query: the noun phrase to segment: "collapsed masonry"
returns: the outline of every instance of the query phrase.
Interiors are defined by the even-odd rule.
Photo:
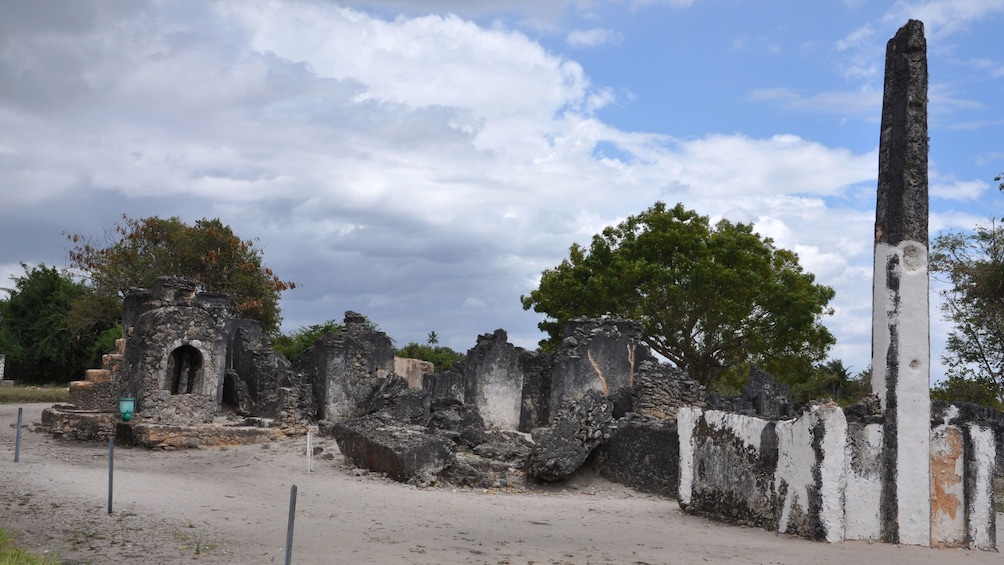
[[[563,345],[555,354],[536,353],[511,345],[503,329],[480,337],[465,359],[448,371],[433,373],[425,362],[396,358],[389,336],[372,328],[363,315],[347,311],[342,328],[324,336],[292,365],[271,350],[256,324],[229,316],[226,296],[198,292],[193,281],[163,276],[152,288],[129,291],[124,303],[124,337],[103,360],[104,368],[87,371],[87,380],[70,383],[70,405],[58,405],[43,412],[43,426],[51,432],[76,439],[93,439],[115,434],[124,442],[150,446],[197,446],[266,441],[285,433],[302,433],[316,421],[322,434],[334,435],[344,455],[354,463],[408,482],[425,483],[440,481],[480,486],[521,485],[529,477],[549,481],[565,479],[590,460],[602,474],[645,490],[672,496],[676,489],[676,412],[683,406],[704,404],[705,390],[678,371],[657,361],[641,342],[641,325],[633,321],[576,319],[568,324]],[[125,396],[135,398],[135,417],[127,422],[118,421],[118,398]]]

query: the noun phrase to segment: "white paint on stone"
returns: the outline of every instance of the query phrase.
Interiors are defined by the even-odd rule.
[[[677,426],[679,442],[679,477],[678,502],[683,506],[689,505],[691,500],[694,472],[694,447],[693,432],[697,422],[702,416],[703,410],[696,407],[686,406],[680,408],[677,415]]]
[[[881,538],[882,529],[881,516],[881,501],[882,485],[880,467],[884,432],[881,424],[868,424],[853,432],[848,428],[844,464],[845,469],[844,512],[845,536],[847,540],[877,540]],[[852,432],[856,441],[851,441]]]
[[[971,486],[972,492],[969,498],[968,513],[970,547],[975,549],[996,550],[995,535],[995,509],[993,493],[993,480],[996,468],[997,446],[993,430],[970,422],[969,431],[972,449],[970,464],[976,466],[971,471],[973,479]]]
[[[782,482],[787,485],[787,494],[782,502],[778,531],[784,533],[789,532],[790,520],[793,508],[798,508],[803,516],[811,515],[810,492],[817,489],[820,499],[819,518],[826,531],[826,540],[832,542],[842,541],[844,537],[844,448],[846,441],[846,421],[840,408],[835,405],[816,405],[795,420],[778,421],[775,428],[778,438],[778,464],[774,480],[774,491],[780,493]],[[817,459],[817,454],[813,446],[813,431],[822,422],[821,458]],[[819,484],[815,479],[818,470]]]
[[[928,258],[926,244],[908,240],[894,246],[883,243],[876,244],[873,289],[873,391],[881,397],[883,407],[888,407],[892,384],[886,378],[889,367],[886,356],[894,355],[898,368],[895,393],[896,401],[895,410],[887,410],[886,417],[895,419],[897,432],[896,477],[899,542],[913,545],[931,545],[930,435],[930,408],[929,387],[930,371]],[[890,288],[887,266],[892,258],[896,259],[893,275],[899,278],[899,289]],[[889,350],[894,344],[897,348],[894,353]],[[893,344],[893,331],[898,335]]]
[[[826,539],[830,542],[844,541],[846,528],[844,511],[846,486],[845,463],[845,449],[847,433],[847,423],[842,410],[835,404],[816,405],[811,409],[816,419],[824,424],[824,434],[821,442],[822,460],[819,464],[820,468],[821,522],[827,530]]]
[[[774,480],[774,491],[780,493],[782,484],[787,484],[787,494],[782,501],[781,515],[778,525],[778,531],[788,533],[789,523],[792,507],[798,507],[803,515],[809,513],[808,488],[814,486],[812,470],[815,462],[815,454],[812,447],[812,428],[815,418],[809,413],[805,413],[796,420],[778,421],[775,428],[778,439],[778,462]]]
[[[747,447],[756,451],[760,450],[762,432],[766,421],[758,418],[715,410],[708,410],[703,413],[704,420],[711,427],[717,430],[727,431],[742,441]]]

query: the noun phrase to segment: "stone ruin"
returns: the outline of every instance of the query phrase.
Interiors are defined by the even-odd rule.
[[[70,403],[44,411],[43,425],[53,433],[85,439],[115,435],[128,442],[151,446],[194,446],[263,441],[318,425],[319,433],[334,438],[348,463],[422,486],[441,482],[485,488],[520,488],[530,481],[562,481],[585,468],[637,489],[677,499],[686,512],[825,541],[863,540],[995,550],[994,483],[1004,422],[999,412],[969,405],[929,403],[929,362],[926,206],[926,57],[922,23],[911,20],[889,43],[876,224],[873,395],[845,410],[827,400],[802,408],[793,407],[786,387],[755,367],[738,397],[709,396],[699,384],[654,357],[642,341],[641,325],[631,320],[579,318],[568,323],[560,349],[553,353],[528,351],[510,344],[504,330],[480,336],[463,361],[438,374],[427,362],[395,358],[391,338],[371,328],[364,316],[347,311],[342,329],[325,335],[293,364],[271,350],[256,324],[228,316],[226,296],[196,292],[193,282],[172,278],[159,279],[153,289],[132,291],[125,300],[125,335],[86,380],[70,384]],[[136,398],[136,419],[118,422],[117,399],[126,395]]]

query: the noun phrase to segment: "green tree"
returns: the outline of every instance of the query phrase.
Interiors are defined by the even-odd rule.
[[[677,205],[671,209],[660,201],[646,211],[594,236],[588,250],[574,243],[567,258],[557,267],[543,272],[538,289],[521,298],[524,307],[548,315],[538,326],[551,337],[540,344],[546,350],[559,345],[564,324],[573,317],[611,315],[638,320],[644,325],[644,342],[705,386],[746,375],[751,362],[789,383],[806,378],[814,363],[821,361],[835,340],[820,320],[833,312],[827,304],[834,295],[832,288],[814,283],[814,275],[803,271],[794,252],[774,247],[772,240],[758,236],[750,225],[722,220],[712,227],[708,218]]]
[[[254,247],[254,240],[245,240],[238,237],[218,219],[202,219],[189,226],[177,217],[133,219],[123,215],[123,222],[106,233],[104,244],[78,234],[66,235],[74,246],[69,252],[70,265],[79,271],[99,295],[122,295],[125,290],[135,287],[150,287],[158,276],[181,276],[195,280],[200,290],[227,293],[231,299],[231,311],[237,316],[258,321],[267,333],[276,333],[281,319],[278,303],[281,292],[295,287],[295,283],[280,279],[262,262],[262,251]]]
[[[972,386],[986,387],[990,396],[998,403],[1004,401],[1004,227],[992,219],[990,224],[978,226],[972,232],[944,232],[934,239],[930,260],[931,272],[948,285],[940,293],[943,299],[941,307],[944,318],[952,323],[953,328],[949,334],[942,360],[946,367],[947,380],[940,394],[948,394],[954,391],[969,399],[981,397],[973,393]]]
[[[448,347],[429,344],[419,344],[415,342],[411,342],[396,351],[396,355],[400,357],[427,361],[432,363],[435,371],[440,372],[444,371],[452,367],[456,363],[464,358],[464,355],[457,352]]]
[[[792,397],[795,404],[800,405],[810,401],[828,398],[843,406],[847,406],[856,402],[871,392],[870,387],[870,381],[866,381],[864,371],[855,376],[851,376],[850,369],[844,366],[842,360],[834,359],[814,366],[808,379],[792,386]]]
[[[86,368],[94,365],[95,357],[100,358],[100,353],[94,352],[94,345],[104,333],[122,336],[114,321],[72,328],[69,322],[74,304],[88,296],[89,289],[51,267],[43,265],[31,268],[23,263],[24,275],[11,277],[15,287],[7,289],[8,299],[0,301],[0,351],[6,355],[6,373],[9,378],[36,384],[63,382],[82,378]]]
[[[329,320],[321,324],[315,324],[307,326],[302,326],[288,334],[281,334],[272,339],[272,346],[275,351],[282,354],[291,362],[297,359],[319,339],[328,333],[338,331],[342,326],[334,320]]]
[[[427,337],[427,344],[431,346],[436,346],[439,342],[439,338],[437,332],[433,331],[430,331]]]

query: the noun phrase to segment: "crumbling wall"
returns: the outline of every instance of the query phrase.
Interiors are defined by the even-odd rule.
[[[640,322],[613,318],[598,320],[577,317],[566,324],[562,346],[556,354],[551,376],[551,386],[549,420],[553,420],[564,404],[582,397],[587,391],[596,390],[615,401],[615,413],[622,414],[630,411],[630,390],[634,383],[634,373],[641,356],[651,355],[641,342],[642,328]]]
[[[718,519],[828,541],[885,539],[882,493],[887,475],[884,471],[883,413],[877,397],[872,396],[844,412],[833,403],[815,404],[797,418],[772,421],[759,417],[690,407],[681,409],[677,420],[680,445],[680,477],[679,502],[686,510]],[[996,469],[997,443],[995,437],[999,416],[984,406],[935,404],[931,422],[931,501],[930,546],[996,549],[993,477]]]
[[[453,399],[478,408],[487,425],[503,429],[528,431],[537,420],[540,402],[546,402],[547,398],[541,395],[546,386],[541,382],[542,375],[548,374],[548,369],[539,363],[541,358],[509,343],[507,333],[500,329],[493,333],[478,336],[476,345],[468,351],[466,357],[447,371],[423,376],[423,390],[434,399]],[[527,380],[525,376],[528,370],[533,380]]]
[[[523,375],[523,389],[521,395],[521,410],[518,430],[525,433],[531,432],[534,428],[543,426],[547,424],[550,413],[551,379],[554,358],[552,354],[520,350],[520,363]]]
[[[882,533],[882,520],[883,454],[884,415],[877,396],[870,395],[858,403],[847,408],[844,415],[847,422],[847,440],[845,448],[845,540],[880,540]]]
[[[689,377],[681,370],[664,363],[659,363],[652,359],[643,359],[637,364],[632,391],[633,411],[644,416],[664,420],[676,420],[678,409],[684,406],[705,407],[707,394],[703,386]]]
[[[815,405],[795,420],[772,421],[757,417],[689,407],[680,410],[678,418],[681,463],[679,499],[682,506],[688,511],[724,520],[833,542],[843,539],[843,477],[846,422],[840,408],[830,403]]]
[[[465,362],[461,366],[465,385],[464,400],[466,404],[478,407],[486,424],[500,428],[513,430],[519,427],[524,381],[519,349],[507,342],[507,333],[500,329],[491,334],[485,334],[478,337],[476,346],[468,352]]]
[[[354,312],[345,312],[343,327],[322,337],[297,360],[297,369],[306,374],[312,375],[312,385],[316,408],[315,416],[319,420],[337,421],[365,415],[369,404],[383,382],[394,370],[394,350],[392,341],[385,333],[372,329],[364,316]]]
[[[931,434],[931,545],[946,547],[967,547],[988,550],[996,549],[996,515],[993,497],[993,478],[996,470],[997,448],[994,428],[999,420],[999,415],[989,408],[968,404],[949,404],[938,402],[932,404]]]
[[[249,320],[232,320],[223,393],[223,403],[241,415],[277,420],[280,427],[288,428],[316,414],[311,378],[295,372],[287,360],[272,349],[257,323]]]

